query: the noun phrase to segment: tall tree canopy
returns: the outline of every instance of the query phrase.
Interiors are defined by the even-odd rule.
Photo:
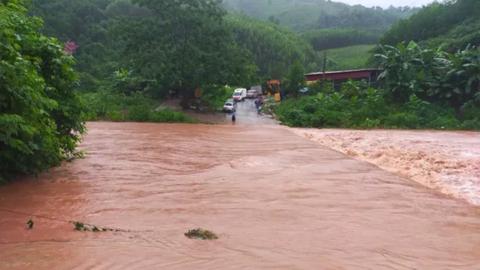
[[[133,2],[151,11],[151,15],[133,19],[125,19],[121,26],[124,40],[126,44],[125,51],[129,67],[136,73],[154,82],[158,90],[164,93],[168,90],[179,90],[186,96],[192,95],[196,88],[212,84],[239,83],[248,80],[255,71],[253,64],[244,55],[248,53],[241,49],[235,42],[232,35],[228,30],[224,22],[225,13],[217,0],[175,0],[165,1],[143,0],[137,0]]]
[[[258,75],[264,79],[273,78],[280,79],[287,75],[289,66],[298,61],[304,65],[310,71],[317,69],[317,57],[310,44],[295,33],[285,28],[272,23],[253,20],[245,16],[233,15],[227,16],[227,21],[231,30],[234,34],[237,43],[251,53],[258,68]]]
[[[0,181],[21,173],[35,173],[58,164],[63,158],[72,155],[79,138],[79,133],[83,132],[84,128],[81,118],[83,109],[78,98],[74,92],[76,77],[72,67],[73,58],[64,51],[64,47],[55,39],[46,37],[38,32],[42,24],[38,18],[28,16],[21,0],[1,0],[0,5],[0,134]]]

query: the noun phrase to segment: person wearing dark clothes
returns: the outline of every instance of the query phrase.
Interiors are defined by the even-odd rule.
[[[234,111],[232,114],[232,122],[235,123],[236,121],[236,115]]]

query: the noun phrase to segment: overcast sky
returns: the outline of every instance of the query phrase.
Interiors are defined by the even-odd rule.
[[[427,4],[434,2],[434,0],[332,0],[338,2],[342,2],[353,5],[358,4],[359,4],[370,7],[375,6],[380,6],[385,8],[391,6],[389,5],[398,6],[411,6],[420,7]]]

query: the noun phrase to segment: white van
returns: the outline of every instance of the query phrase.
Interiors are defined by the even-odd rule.
[[[244,88],[239,88],[235,90],[232,97],[233,97],[233,100],[237,102],[242,101],[247,97],[247,90]]]

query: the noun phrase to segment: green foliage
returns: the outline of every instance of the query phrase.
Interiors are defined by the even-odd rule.
[[[236,84],[245,85],[258,83],[257,68],[252,55],[244,46],[237,43],[229,25],[224,22],[224,12],[216,1],[183,1],[182,5],[173,1],[85,0],[33,0],[33,13],[42,16],[46,22],[45,32],[53,34],[64,41],[73,40],[80,46],[74,56],[78,59],[77,68],[80,72],[80,89],[84,92],[97,91],[97,89],[107,89],[128,95],[138,92],[158,98],[163,98],[171,94],[178,94],[186,100],[191,100],[195,88],[209,89],[214,85]],[[111,116],[114,120],[123,118],[118,112],[110,111]]]
[[[384,113],[386,106],[380,92],[374,89],[368,89],[357,95],[345,95],[351,91],[347,85],[341,92],[332,92],[329,88],[313,96],[304,97],[297,99],[290,99],[283,103],[277,108],[276,112],[281,122],[290,126],[321,127],[362,127],[366,125],[365,121],[376,118]]]
[[[146,94],[150,93],[158,95],[160,93],[155,93],[153,86],[157,85],[155,80],[147,80],[138,75],[133,74],[132,70],[123,69],[119,69],[114,72],[113,78],[110,79],[110,83],[106,84],[109,88],[119,93],[128,94],[126,95],[142,92]]]
[[[356,45],[365,44],[375,44],[380,39],[380,35],[364,31],[352,29],[320,29],[316,30],[312,30],[304,33],[303,37],[309,41],[315,50],[320,51],[329,49],[338,48]]]
[[[53,166],[57,165],[66,157],[72,154],[84,129],[82,118],[83,114],[83,108],[73,89],[75,85],[76,76],[72,68],[73,58],[64,53],[63,48],[56,40],[39,34],[41,22],[38,18],[28,17],[27,11],[22,5],[22,1],[0,1],[0,157],[0,181],[8,179],[18,174],[34,174]]]
[[[401,43],[397,47],[389,46],[381,46],[382,53],[376,55],[380,65],[384,70],[380,76],[382,90],[372,89],[360,83],[347,82],[339,92],[334,91],[325,83],[311,86],[311,96],[288,100],[279,106],[276,112],[282,122],[292,126],[323,127],[367,128],[401,128],[466,129],[479,129],[480,120],[480,49],[470,47],[451,53],[439,48],[424,48],[411,41],[408,45]]]
[[[300,62],[296,61],[290,68],[286,81],[286,91],[288,95],[298,96],[299,90],[305,86],[305,71],[302,64]]]
[[[327,70],[342,70],[355,69],[366,68],[370,66],[369,62],[373,51],[376,45],[355,45],[355,46],[326,50],[327,58],[327,64],[326,66]]]
[[[224,22],[224,12],[217,1],[204,0],[160,1],[137,0],[133,2],[149,10],[151,14],[137,18],[125,18],[116,31],[123,34],[123,41],[126,45],[124,52],[129,61],[129,65],[134,74],[156,83],[154,88],[158,95],[163,95],[171,90],[176,90],[185,98],[192,98],[195,88],[211,85],[221,85],[227,82],[234,84],[240,84],[250,79],[255,69],[249,60],[248,53],[241,49],[234,41],[233,35],[229,32]]]
[[[391,8],[387,9],[375,8],[368,8],[361,6],[351,6],[338,2],[322,0],[238,0],[225,0],[224,3],[227,9],[245,14],[254,18],[273,21],[297,31],[301,31],[314,29],[337,28],[351,28],[375,31],[386,31],[395,21],[409,16],[416,11],[416,9],[404,8]]]
[[[194,89],[227,84],[248,86],[271,78],[282,79],[287,75],[289,66],[299,60],[307,71],[319,71],[321,61],[309,43],[302,37],[274,23],[263,22],[241,15],[226,15],[218,1],[197,0],[193,1],[93,0],[32,0],[32,13],[45,19],[45,33],[58,37],[63,42],[71,40],[80,45],[75,55],[80,76],[80,89],[84,91],[95,91],[100,88],[109,88],[123,93],[142,92],[159,97],[166,97],[172,90],[187,99],[191,98]],[[387,27],[379,21],[394,21],[413,12],[409,9],[371,9],[320,0],[310,1],[239,1],[229,0],[224,4],[231,10],[239,10],[251,15],[255,12],[270,14],[256,16],[263,19],[273,16],[273,21],[281,21],[285,25],[293,25],[284,21],[289,20],[305,29],[319,29],[335,27],[336,30],[312,31],[304,35],[319,49],[375,41],[378,36],[378,26]],[[335,69],[364,66],[364,50],[358,54],[344,50],[345,56],[339,55],[339,60],[332,57],[328,65]],[[325,23],[331,16],[337,24]],[[305,25],[304,19],[311,21]]]
[[[234,88],[227,86],[209,86],[204,89],[202,94],[201,101],[209,108],[213,110],[221,111],[226,100],[232,97],[232,94],[234,90]]]
[[[132,93],[129,95],[112,91],[101,90],[101,91],[86,93],[82,94],[82,98],[88,109],[88,120],[92,121],[103,120],[121,122],[125,121],[146,122],[154,122],[171,123],[175,122],[194,123],[194,119],[181,112],[174,111],[169,109],[159,108],[159,104],[141,93]]]
[[[86,91],[94,91],[99,88],[109,88],[124,93],[142,91],[160,97],[166,96],[170,90],[185,91],[185,95],[190,95],[196,87],[212,84],[237,83],[246,83],[255,79],[256,67],[248,53],[234,42],[232,34],[228,32],[223,21],[224,13],[217,1],[202,0],[177,2],[171,1],[89,0],[32,0],[32,13],[41,16],[46,22],[45,32],[60,38],[64,42],[71,40],[80,45],[74,56],[78,59],[77,68],[80,72],[80,89]]]
[[[424,49],[415,43],[411,41],[408,45],[400,44],[397,47],[387,46],[380,47],[384,53],[376,55],[379,60],[381,66],[384,70],[380,77],[385,88],[394,102],[401,103],[406,102],[410,96],[415,95],[423,100],[441,105],[446,104],[455,109],[460,110],[469,102],[475,100],[479,103],[480,91],[480,49],[470,48],[454,53],[449,53],[444,51],[440,48],[436,49]]]
[[[296,34],[275,24],[254,20],[250,18],[242,16],[233,16],[227,16],[227,22],[231,30],[234,34],[237,44],[249,51],[258,67],[258,76],[265,80],[266,79],[274,78],[279,79],[284,77],[288,72],[288,67],[296,61],[299,61],[306,66],[316,68],[315,53],[310,45]]]
[[[106,0],[32,0],[31,9],[32,14],[40,17],[46,22],[43,31],[46,35],[57,37],[61,42],[73,41],[79,46],[77,50],[74,54],[77,60],[76,67],[80,74],[80,83],[79,88],[83,90],[94,90],[99,87],[102,81],[108,79],[118,65],[117,59],[121,59],[118,53],[119,44],[115,43],[110,30],[112,22],[105,12],[112,1]]]
[[[389,30],[384,36],[381,41],[382,44],[390,44],[394,45],[404,41],[431,41],[436,45],[442,44],[453,50],[465,48],[468,44],[475,45],[480,44],[480,36],[479,32],[480,26],[479,19],[480,1],[476,0],[457,0],[455,1],[446,1],[442,3],[434,3],[422,9],[416,14],[407,19],[400,21]]]
[[[323,128],[328,127],[355,128],[400,128],[419,129],[423,128],[440,129],[478,129],[480,123],[478,115],[474,117],[470,116],[460,117],[456,115],[454,110],[424,101],[414,95],[410,96],[409,100],[403,104],[391,104],[382,90],[366,87],[362,82],[350,82],[345,84],[339,92],[332,91],[330,87],[312,96],[306,96],[295,99],[289,99],[278,106],[275,111],[279,119],[282,123],[290,126]]]

